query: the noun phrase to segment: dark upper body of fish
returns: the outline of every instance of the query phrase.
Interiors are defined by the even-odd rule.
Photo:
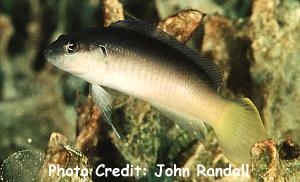
[[[222,70],[212,62],[155,27],[139,21],[120,21],[102,30],[95,30],[69,35],[62,35],[45,50],[45,56],[51,63],[64,70],[82,78],[92,84],[93,96],[105,113],[106,119],[111,125],[109,114],[111,100],[108,93],[99,86],[105,86],[125,93],[149,102],[181,126],[193,133],[197,134],[204,130],[203,121],[212,126],[218,138],[219,143],[225,155],[232,161],[237,164],[249,162],[249,147],[257,141],[265,139],[266,137],[260,117],[253,103],[248,99],[244,99],[235,101],[224,98],[217,94],[218,89],[222,81]]]

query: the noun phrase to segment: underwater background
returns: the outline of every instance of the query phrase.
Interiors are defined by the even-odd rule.
[[[251,150],[252,160],[251,177],[209,177],[192,175],[188,177],[165,176],[158,178],[148,173],[144,176],[126,177],[117,177],[110,176],[103,180],[119,181],[248,181],[253,178],[259,181],[299,181],[300,177],[300,91],[300,0],[255,0],[251,1],[235,0],[147,0],[67,0],[63,1],[47,0],[0,0],[0,159],[1,167],[0,180],[7,181],[95,181],[102,180],[93,174],[92,168],[102,163],[110,167],[123,167],[127,164],[137,165],[146,168],[150,171],[157,171],[156,164],[164,164],[168,167],[174,165],[194,169],[197,164],[202,164],[207,167],[222,168],[228,167],[229,161],[223,156],[212,129],[208,126],[209,132],[205,139],[199,140],[178,127],[147,103],[122,94],[113,90],[109,90],[115,98],[113,105],[113,119],[122,136],[120,140],[106,123],[101,120],[101,111],[93,104],[89,95],[89,85],[84,81],[58,69],[45,61],[42,51],[61,34],[79,31],[88,27],[102,27],[121,19],[136,18],[158,26],[192,48],[209,57],[224,70],[225,76],[224,83],[220,90],[221,95],[232,98],[249,97],[257,106],[270,139],[254,146]],[[47,176],[47,164],[54,162],[69,167],[79,166],[89,168],[89,177],[84,179],[76,176],[60,178]],[[169,18],[173,26],[166,26],[166,18]]]

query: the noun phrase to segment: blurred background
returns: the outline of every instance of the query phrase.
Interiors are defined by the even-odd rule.
[[[248,97],[252,99],[259,110],[269,135],[277,142],[290,138],[300,144],[300,44],[300,2],[296,0],[257,0],[253,1],[235,0],[228,1],[222,0],[124,0],[120,2],[123,6],[126,18],[134,17],[150,23],[155,24],[168,17],[186,9],[194,9],[199,10],[207,14],[186,45],[211,58],[225,70],[225,80],[220,94],[229,97]],[[45,61],[42,52],[50,42],[56,39],[60,34],[79,31],[88,27],[103,27],[104,21],[103,0],[67,0],[63,1],[47,0],[0,0],[0,164],[15,152],[26,149],[45,153],[51,133],[58,132],[67,137],[72,145],[78,133],[78,111],[87,97],[89,90],[88,84],[82,80],[55,68]],[[100,130],[94,152],[89,154],[92,166],[101,163],[111,166],[119,167],[129,163],[145,167],[154,171],[156,163],[163,163],[167,165],[176,164],[189,167],[195,164],[200,163],[206,166],[221,167],[228,167],[228,162],[222,154],[217,144],[216,139],[211,129],[206,139],[200,142],[184,131],[177,127],[148,104],[116,92],[111,91],[117,98],[114,103],[113,118],[119,122],[117,127],[123,136],[118,140],[106,124],[100,121]],[[153,176],[149,175],[141,178],[127,178],[121,179],[126,181],[145,180],[156,180]],[[169,181],[191,180],[169,177],[165,176],[162,180]],[[216,180],[207,176],[206,180]]]

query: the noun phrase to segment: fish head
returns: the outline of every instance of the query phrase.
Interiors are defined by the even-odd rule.
[[[63,35],[59,36],[57,40],[50,44],[43,52],[46,59],[48,61],[57,67],[65,71],[77,76],[82,77],[88,81],[86,77],[91,77],[95,72],[100,73],[105,70],[105,66],[104,59],[106,57],[107,53],[106,47],[99,43],[99,40],[95,40],[92,36],[85,36],[77,34],[69,35]],[[96,76],[101,76],[100,74]]]

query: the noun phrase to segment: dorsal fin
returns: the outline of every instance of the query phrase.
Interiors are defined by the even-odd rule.
[[[122,10],[124,11],[125,18],[128,19],[134,20],[141,21],[141,20],[127,11],[126,10]]]
[[[145,23],[141,21],[137,20],[122,20],[114,23],[109,26],[108,30],[112,31],[117,30],[125,32],[130,32],[137,35],[142,35],[152,39],[170,47],[170,49],[174,49],[175,51],[179,51],[183,55],[198,65],[200,70],[201,74],[204,75],[210,87],[217,91],[221,85],[223,81],[223,70],[209,59],[202,56],[199,53],[176,40],[174,37],[169,36],[169,35],[153,25]],[[186,59],[181,61],[187,61]]]

